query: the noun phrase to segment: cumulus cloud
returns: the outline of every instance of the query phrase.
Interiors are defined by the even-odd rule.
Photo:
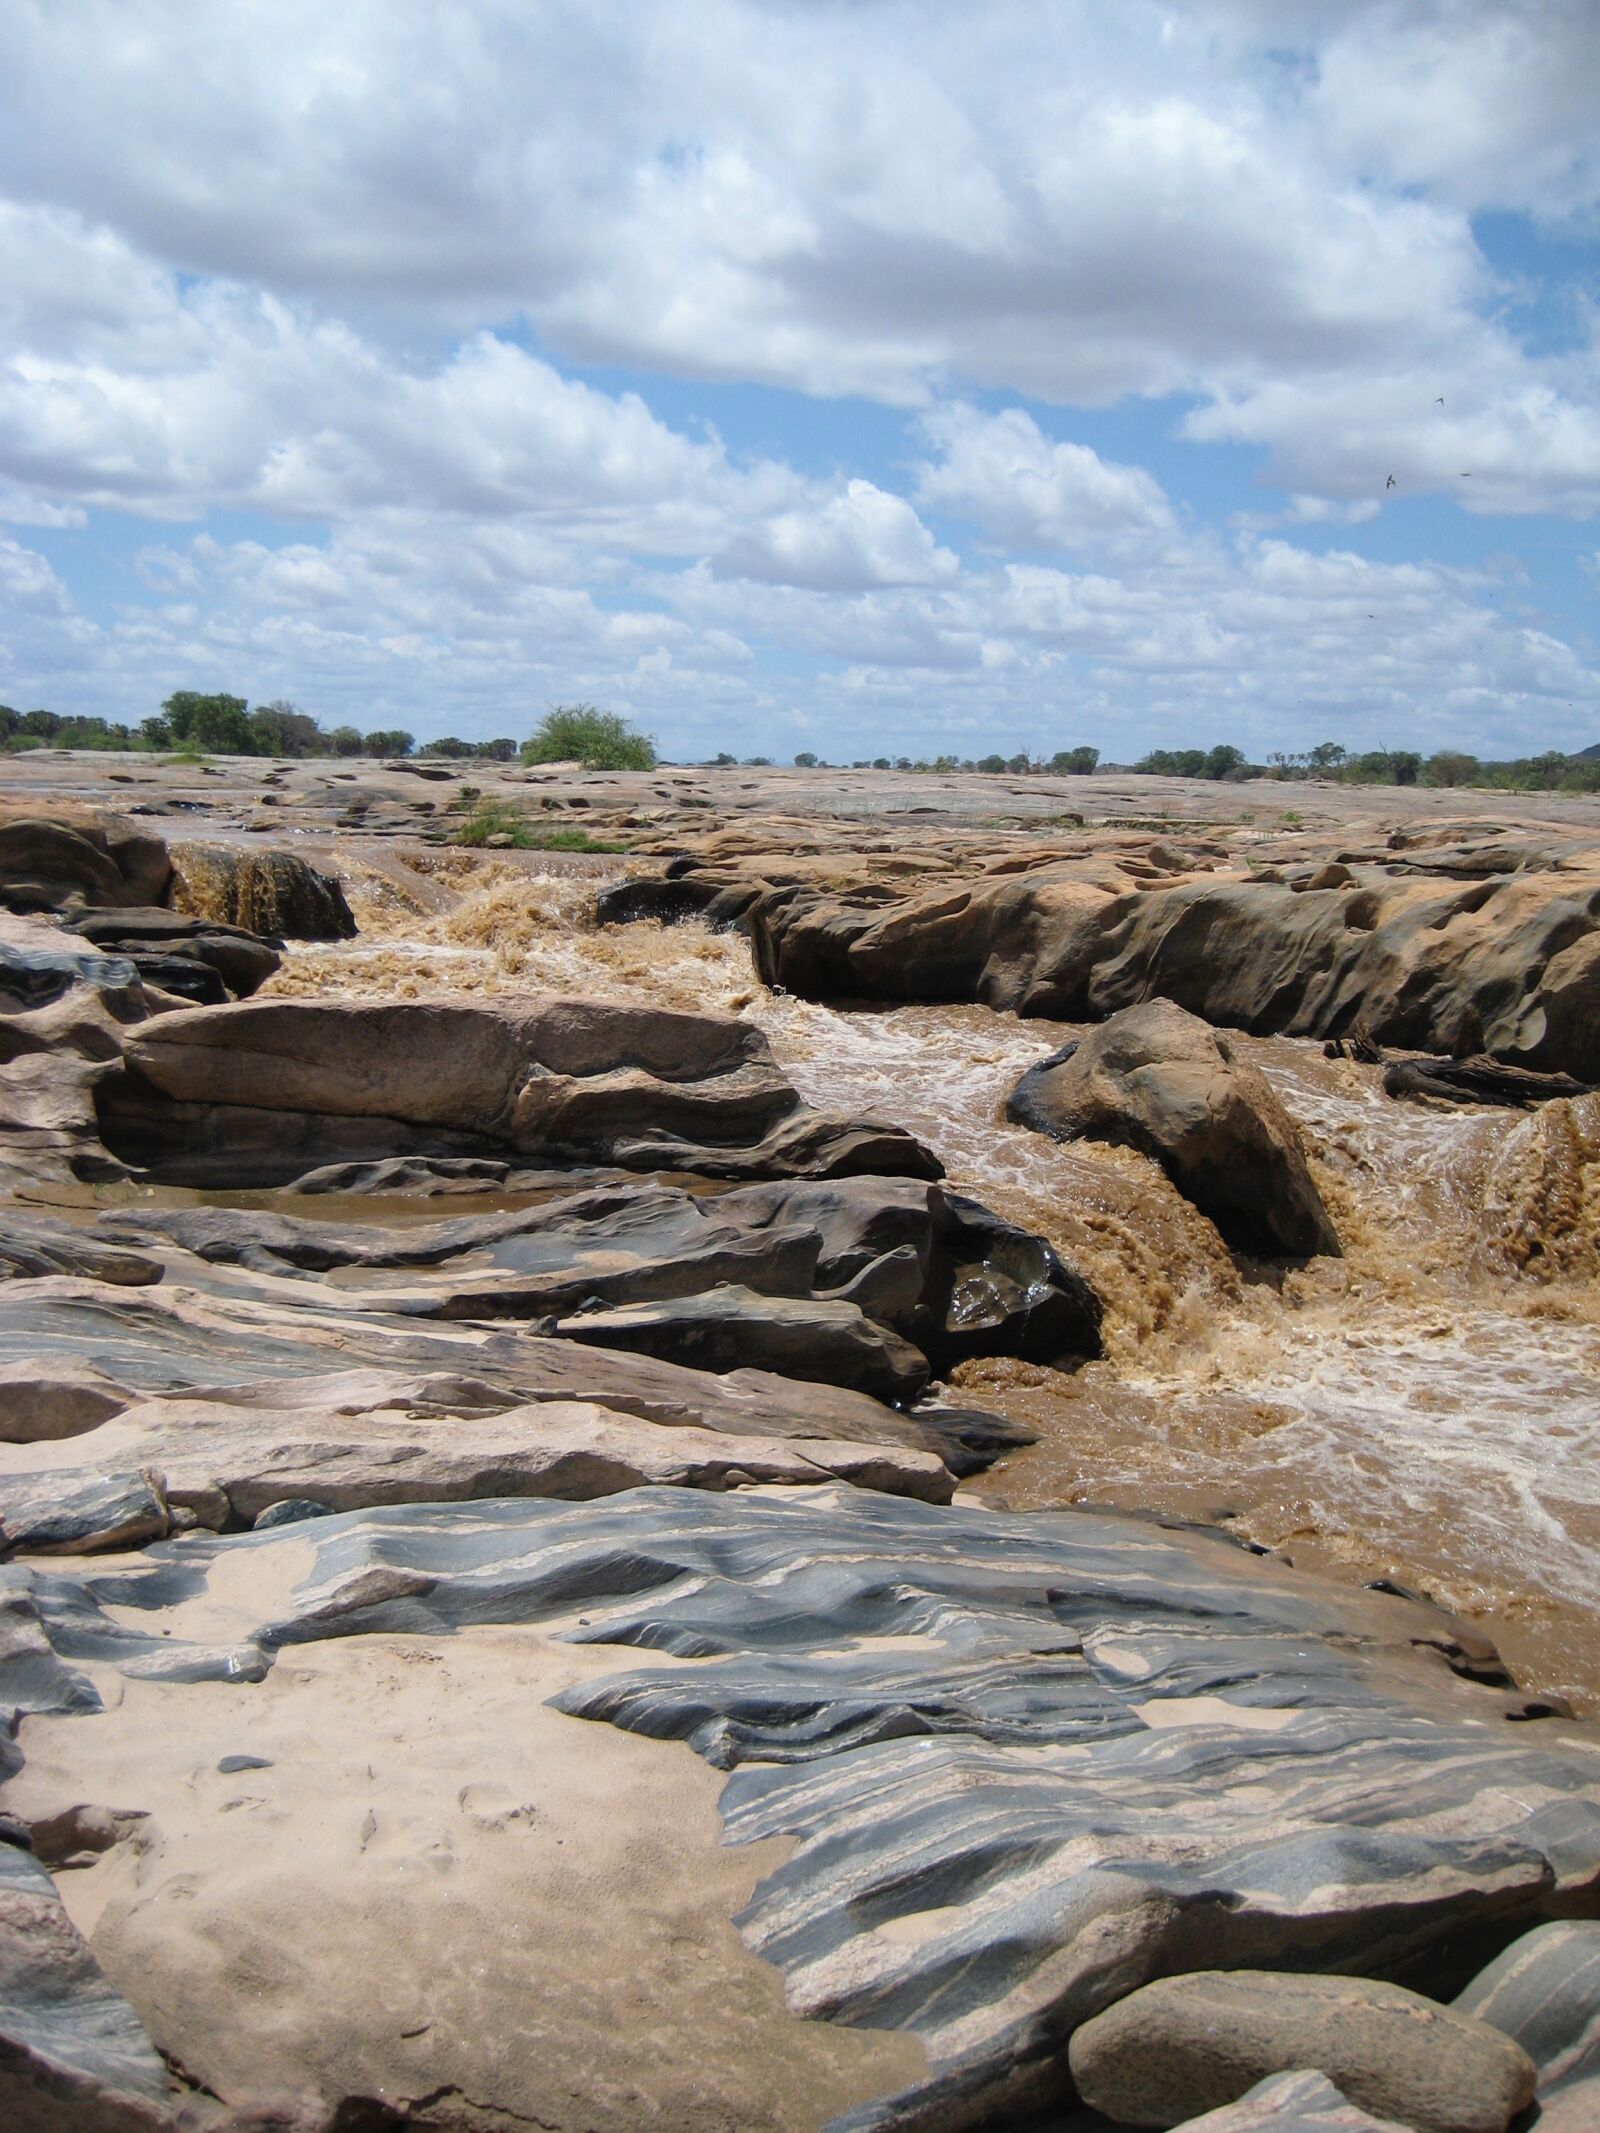
[[[62,675],[114,715],[200,670],[397,723],[505,723],[497,703],[602,693],[682,741],[738,739],[720,720],[801,719],[837,754],[862,706],[905,698],[934,740],[1073,711],[1109,746],[1202,719],[1255,746],[1281,721],[1343,716],[1347,737],[1455,719],[1462,739],[1540,730],[1587,741],[1596,681],[1557,617],[1464,571],[1317,553],[1397,503],[1442,496],[1471,516],[1588,515],[1600,506],[1600,365],[1580,305],[1563,347],[1530,341],[1473,228],[1486,207],[1580,234],[1600,208],[1593,82],[1600,28],[1586,0],[1168,0],[1110,10],[1092,0],[782,5],[776,0],[553,0],[539,8],[394,0],[216,0],[202,12],[158,0],[17,0],[0,14],[0,521],[49,531],[0,548],[0,644],[24,694]],[[1267,493],[1224,534],[1205,530],[1204,485],[1092,450],[1083,411],[1145,397],[1201,460],[1254,454]],[[713,427],[725,381],[810,395],[823,445],[803,448],[793,410],[742,452]],[[109,598],[100,564],[75,580],[70,537],[92,512],[165,522]],[[857,453],[857,399],[896,411]],[[247,517],[247,539],[194,530],[216,513]]]
[[[991,417],[964,403],[930,412],[922,425],[941,457],[920,467],[916,492],[923,505],[968,518],[996,539],[1025,547],[1074,547],[1116,536],[1170,532],[1175,520],[1161,485],[1145,469],[1105,461],[1087,445],[1049,440],[1026,410],[1011,407]]]

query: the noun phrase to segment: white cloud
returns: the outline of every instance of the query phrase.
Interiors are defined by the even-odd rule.
[[[863,479],[852,479],[839,494],[809,508],[777,514],[731,543],[714,561],[718,574],[833,592],[847,592],[880,585],[923,585],[954,578],[959,567],[955,554],[937,545],[909,503]]]
[[[1072,548],[1118,536],[1171,532],[1175,520],[1160,484],[1145,469],[1106,461],[1086,445],[1048,440],[1028,412],[1013,407],[991,417],[964,403],[940,408],[925,417],[924,428],[942,456],[918,469],[917,496],[924,505],[968,518],[997,539],[1025,547]]]

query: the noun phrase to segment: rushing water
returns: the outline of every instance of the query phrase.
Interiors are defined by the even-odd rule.
[[[1001,1361],[965,1366],[959,1393],[1028,1420],[1040,1440],[977,1484],[977,1493],[1018,1506],[1105,1500],[1231,1522],[1239,1532],[1346,1576],[1395,1578],[1486,1624],[1525,1683],[1600,1703],[1600,1329],[1594,1254],[1600,1243],[1600,1097],[1530,1115],[1392,1102],[1375,1072],[1283,1039],[1250,1046],[1301,1128],[1346,1253],[1285,1275],[1236,1261],[1151,1162],[1125,1151],[1054,1145],[1003,1121],[1004,1098],[1023,1069],[1076,1032],[971,1006],[844,1012],[765,991],[740,937],[645,925],[596,932],[585,924],[595,879],[493,868],[459,877],[456,907],[424,920],[380,892],[360,900],[362,939],[296,953],[272,990],[408,997],[444,989],[506,995],[536,989],[650,997],[666,1005],[749,1014],[804,1095],[823,1109],[889,1118],[921,1135],[945,1160],[953,1182],[1053,1241],[1107,1303],[1107,1359],[1069,1374]]]

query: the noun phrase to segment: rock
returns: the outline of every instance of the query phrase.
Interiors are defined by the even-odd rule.
[[[151,908],[122,911],[90,911],[69,922],[69,929],[109,953],[127,955],[150,981],[189,997],[182,982],[173,982],[173,966],[193,961],[199,968],[198,985],[208,971],[218,982],[224,996],[246,997],[254,993],[280,966],[282,942],[215,920],[191,917],[162,909]]]
[[[265,1272],[428,1269],[416,1289],[345,1287],[337,1294],[344,1308],[376,1307],[417,1317],[532,1318],[698,1294],[730,1281],[766,1295],[848,1303],[918,1346],[940,1371],[971,1355],[1009,1354],[1040,1362],[1099,1353],[1100,1306],[1092,1290],[1039,1238],[1002,1221],[977,1202],[921,1181],[865,1177],[776,1183],[705,1197],[618,1178],[509,1213],[393,1228],[213,1208],[105,1217],[96,1248],[169,1242],[215,1265],[238,1265]],[[167,1257],[173,1279],[193,1278],[180,1258]]]
[[[700,878],[625,880],[600,891],[596,899],[596,921],[601,925],[627,924],[650,919],[666,924],[700,916],[725,884]]]
[[[275,849],[242,851],[223,845],[191,843],[174,846],[172,854],[176,874],[171,901],[177,911],[205,920],[221,921],[257,936],[333,942],[355,936],[357,928],[340,883],[295,854]]]
[[[1057,1139],[1092,1138],[1131,1146],[1157,1160],[1180,1191],[1214,1221],[1226,1240],[1240,1249],[1268,1256],[1307,1257],[1340,1252],[1337,1235],[1307,1168],[1298,1131],[1269,1085],[1230,1039],[1168,1001],[1158,1000],[1121,1011],[1082,1041],[1026,1072],[1008,1100],[1007,1116]]]
[[[82,1938],[67,1917],[48,1873],[24,1851],[0,1844],[0,2116],[19,2133],[163,2133],[176,2125],[168,2107],[173,2098],[164,2065],[128,2004],[110,1987]]]
[[[1169,2127],[1237,2100],[1267,2075],[1308,2068],[1322,2071],[1352,2104],[1423,2133],[1501,2133],[1534,2096],[1534,2066],[1524,2051],[1489,2025],[1389,1983],[1370,1979],[1237,1970],[1192,1972],[1146,1984],[1073,2032],[1069,2056],[1074,2083],[1087,2103],[1116,2120],[1139,2126]]]
[[[1072,2033],[1141,1986],[1196,1961],[1246,1970],[1294,1964],[1447,1983],[1473,1947],[1600,1895],[1600,1789],[1590,1728],[1503,1722],[1519,1701],[1457,1672],[1466,1657],[1437,1612],[1304,1576],[1216,1536],[1102,1512],[1004,1514],[830,1487],[773,1493],[636,1489],[583,1505],[510,1500],[391,1507],[236,1536],[185,1535],[116,1562],[32,1564],[27,1586],[60,1659],[121,1670],[138,1694],[73,1720],[75,1770],[97,1755],[119,1772],[126,1738],[169,1740],[186,1829],[197,1793],[185,1761],[238,1751],[247,1707],[255,1750],[291,1773],[312,1754],[360,1777],[411,1693],[431,1722],[386,1751],[375,1822],[421,1758],[441,1754],[453,1829],[464,1771],[499,1774],[458,1731],[477,1705],[514,1741],[502,1802],[552,1801],[542,1770],[571,1752],[530,1700],[508,1642],[492,1643],[443,1718],[440,1685],[495,1625],[516,1625],[518,1655],[554,1634],[572,1664],[549,1688],[559,1711],[642,1737],[686,1741],[728,1776],[720,1811],[735,1846],[784,1839],[738,1919],[747,1945],[783,1970],[794,2010],[858,2036],[908,2031],[926,2046],[931,2069],[845,2113],[838,2128],[950,2133],[1064,2105]],[[264,1816],[244,1861],[234,1820],[211,1825],[226,1875],[196,1884],[193,1839],[140,1871],[149,1897],[105,1921],[107,1958],[154,1982],[184,2064],[261,2079],[236,2053],[254,2036],[281,2079],[323,2007],[278,1999],[263,2029],[247,2005],[219,2028],[207,1993],[221,1945],[299,1966],[320,1907],[361,1914],[347,1877],[320,1898],[298,1864],[299,1827]],[[462,1926],[462,1875],[407,1874],[404,1901],[443,2018],[441,1938],[493,1934],[524,1999],[594,2039],[594,2001],[562,2001],[571,1942],[590,1930],[567,1898],[556,1970],[545,1935],[505,1935],[506,1884],[561,1837],[578,1872],[583,1822],[552,1820],[532,1847],[507,1846]],[[672,1833],[622,1824],[630,1866],[607,1900],[611,1930],[656,1945],[655,1870]],[[618,1766],[601,1731],[578,1756],[590,1826],[597,1786],[622,1767],[632,1802],[654,1782],[648,1758]],[[476,2097],[507,2094],[476,1981],[467,2019]],[[363,2006],[339,2002],[334,2040],[352,2083],[370,2063]],[[351,1731],[362,1666],[376,1668],[376,1732]],[[589,1664],[599,1646],[641,1647],[650,1663],[607,1674]],[[215,1685],[168,1727],[158,1712],[186,1681]],[[685,2032],[699,2048],[721,2002],[709,1983]],[[158,1890],[177,1878],[190,1926],[178,1937]],[[51,1808],[28,1764],[15,1795],[33,1817]],[[390,1884],[380,1851],[365,1886],[376,1903]],[[338,1852],[315,1852],[314,1875],[346,1874]],[[277,1669],[270,1700],[236,1688]],[[241,1916],[246,1877],[272,1893]],[[213,1641],[224,1599],[237,1642]],[[1456,2039],[1461,2016],[1428,2010]]]
[[[134,1396],[91,1363],[64,1359],[48,1360],[40,1358],[0,1363],[0,1442],[27,1443],[56,1440],[86,1433],[120,1412]]]
[[[1457,1060],[1421,1059],[1388,1064],[1383,1075],[1384,1092],[1394,1097],[1426,1096],[1443,1101],[1522,1107],[1586,1094],[1590,1085],[1565,1074],[1546,1074],[1502,1064],[1485,1057]]]
[[[254,1530],[271,1529],[281,1526],[300,1523],[308,1519],[333,1515],[336,1507],[320,1500],[301,1496],[289,1496],[273,1502],[256,1514],[252,1522]],[[228,1493],[224,1484],[223,1493]]]
[[[80,1275],[117,1286],[141,1286],[157,1282],[163,1277],[160,1263],[146,1255],[103,1241],[87,1231],[53,1219],[7,1211],[5,1229],[0,1235],[0,1280],[37,1278],[58,1274]],[[0,1439],[6,1435],[6,1424],[0,1420]]]
[[[1182,2122],[1182,2133],[1411,2133],[1394,2119],[1378,2118],[1349,2100],[1321,2073],[1301,2071],[1272,2076],[1250,2088],[1238,2101]]]
[[[107,1147],[174,1180],[272,1183],[323,1163],[408,1155],[521,1155],[739,1176],[873,1170],[934,1176],[940,1166],[912,1137],[890,1126],[865,1128],[810,1112],[774,1063],[764,1035],[744,1021],[599,1002],[537,998],[507,1008],[461,1003],[377,1006],[270,1000],[165,1015],[129,1038],[123,1074],[97,1090]]]
[[[166,1536],[173,1522],[160,1476],[146,1470],[120,1471],[87,1476],[49,1469],[31,1475],[26,1472],[9,1474],[4,1502],[0,1509],[0,1556],[21,1552],[40,1554],[78,1554],[131,1546]]]
[[[632,1304],[558,1320],[553,1328],[560,1337],[626,1352],[636,1350],[690,1367],[719,1372],[747,1367],[771,1370],[800,1381],[819,1380],[893,1400],[913,1399],[926,1387],[929,1374],[926,1358],[908,1342],[868,1318],[851,1302],[763,1296],[734,1283],[720,1282],[707,1292],[661,1302]]]
[[[1454,853],[1436,846],[1403,862],[1386,853],[1340,861],[1351,881],[1325,887],[1241,878],[1142,880],[1107,851],[1046,860],[1017,874],[949,880],[886,896],[881,882],[763,887],[743,912],[762,980],[804,997],[917,1001],[977,1000],[998,1008],[1070,1021],[1096,1020],[1154,997],[1165,997],[1211,1023],[1253,1032],[1341,1037],[1360,1021],[1381,1044],[1446,1054],[1477,1048],[1518,1065],[1585,1076],[1599,1048],[1600,873],[1593,847],[1512,845],[1491,836]]]
[[[1600,2121],[1600,1922],[1586,1920],[1552,1922],[1521,1937],[1471,1982],[1453,2004],[1456,2010],[1505,2033],[1529,2055],[1537,2071],[1538,2133],[1590,2133]]]
[[[22,816],[0,821],[0,907],[17,912],[62,911],[75,904],[121,907],[159,904],[164,901],[173,871],[164,841],[113,816],[99,816],[86,811],[67,819]]]

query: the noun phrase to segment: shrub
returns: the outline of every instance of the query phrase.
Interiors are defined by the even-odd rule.
[[[657,758],[653,737],[636,732],[620,715],[602,711],[589,703],[553,707],[521,750],[522,762],[531,764],[577,760],[587,769],[648,770],[654,768]]]

